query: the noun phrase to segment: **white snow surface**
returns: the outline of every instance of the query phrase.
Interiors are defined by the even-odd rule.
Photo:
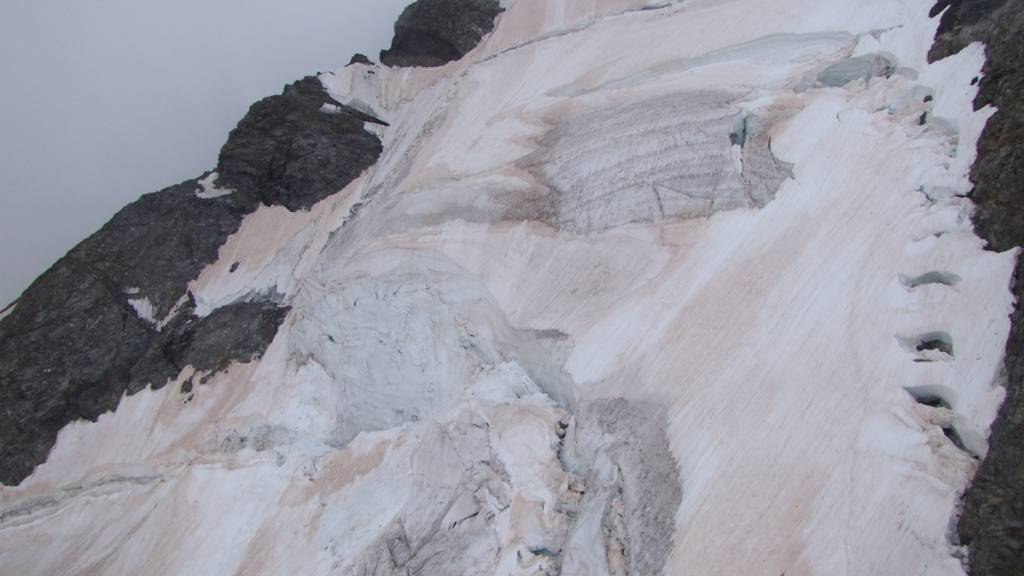
[[[141,298],[130,298],[128,301],[140,318],[154,324],[156,323],[155,314],[155,309],[150,301],[146,296]]]
[[[216,186],[216,181],[218,177],[218,172],[212,172],[198,181],[199,187],[194,194],[201,199],[212,199],[232,194],[235,190],[231,189],[223,189]]]
[[[165,387],[124,398],[116,412],[65,427],[48,461],[20,486],[0,489],[0,574],[569,574],[962,575],[964,550],[950,537],[960,495],[972,477],[1004,392],[998,380],[1012,305],[1009,282],[1017,254],[987,252],[971,227],[968,172],[990,109],[972,110],[985,50],[978,44],[933,65],[925,59],[938,22],[927,17],[932,0],[687,0],[510,0],[493,33],[465,58],[437,69],[350,66],[320,77],[334,98],[386,120],[383,156],[362,177],[305,213],[261,206],[221,248],[220,257],[191,284],[200,314],[264,292],[281,296],[293,309],[262,360],[233,367],[183,394],[190,367]],[[820,71],[849,57],[893,58],[897,72],[829,87],[815,81]],[[737,126],[750,126],[742,147],[729,141]],[[963,450],[943,429],[955,430]]]
[[[16,302],[9,305],[4,309],[0,311],[0,320],[2,320],[12,313],[18,304]]]

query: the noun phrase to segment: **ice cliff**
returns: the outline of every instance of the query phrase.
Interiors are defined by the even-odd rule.
[[[924,0],[418,0],[401,16],[379,66],[360,54],[342,69],[304,78],[254,105],[229,137],[212,171],[134,202],[54,265],[0,316],[0,482],[0,576],[72,574],[607,575],[1018,575],[1024,564],[1024,339],[1012,281],[1024,230],[1021,224],[1023,2]]]

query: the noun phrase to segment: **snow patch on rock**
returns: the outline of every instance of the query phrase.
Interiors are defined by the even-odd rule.
[[[0,312],[0,321],[9,316],[15,309],[18,303],[14,302],[1,311]]]
[[[216,181],[218,177],[218,172],[211,172],[198,181],[199,187],[194,194],[201,199],[211,199],[229,195],[235,192],[233,189],[223,189],[216,186]]]
[[[155,316],[155,310],[148,298],[144,297],[142,298],[130,298],[128,301],[140,318],[154,324],[156,323]]]

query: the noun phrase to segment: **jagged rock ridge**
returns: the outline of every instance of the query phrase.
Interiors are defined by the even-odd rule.
[[[482,38],[493,29],[495,18],[502,10],[497,0],[416,0],[403,11],[395,25],[395,35],[390,49],[382,51],[380,55],[381,63],[390,66],[439,66],[461,58],[478,44]]]
[[[329,97],[316,77],[310,76],[286,87],[282,95],[267,98],[254,104],[232,132],[220,153],[217,170],[218,174],[217,185],[252,195],[265,205],[281,205],[291,210],[307,209],[320,200],[338,191],[376,161],[381,151],[380,139],[363,129],[364,122],[383,123],[363,113],[337,104]]]
[[[186,286],[217,258],[219,248],[258,205],[282,205],[291,210],[307,209],[315,202],[345,186],[376,160],[381,150],[380,139],[363,129],[364,121],[381,122],[331,100],[316,77],[308,77],[286,87],[282,95],[269,97],[254,104],[224,145],[216,173],[146,195],[118,212],[104,227],[78,245],[27,289],[0,323],[0,477],[3,484],[17,484],[45,459],[62,426],[77,419],[93,420],[116,407],[124,392],[134,393],[149,385],[160,388],[190,362],[199,370],[220,369],[232,361],[246,361],[261,354],[288,310],[270,302],[251,305],[241,303],[202,321],[193,317]]]

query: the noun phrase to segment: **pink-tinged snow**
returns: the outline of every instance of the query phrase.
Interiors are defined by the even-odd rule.
[[[982,45],[930,66],[925,58],[938,21],[927,17],[931,0],[697,0],[680,2],[519,0],[506,2],[496,30],[468,57],[441,68],[395,70],[354,65],[321,77],[336,99],[387,120],[382,159],[358,180],[305,213],[261,207],[221,249],[221,257],[191,284],[201,313],[256,294],[276,293],[293,309],[262,360],[233,367],[185,395],[177,382],[124,399],[116,413],[65,427],[49,460],[20,487],[0,490],[0,574],[390,574],[386,559],[417,555],[392,543],[408,541],[445,560],[452,574],[553,574],[566,561],[592,575],[623,573],[622,541],[606,539],[605,525],[572,513],[584,474],[558,459],[564,442],[592,443],[578,409],[604,398],[660,407],[680,485],[664,574],[868,575],[965,574],[950,528],[1004,393],[998,380],[1012,303],[1008,285],[1017,254],[986,252],[971,228],[968,171],[990,109],[973,111],[974,78],[985,62]],[[646,131],[719,122],[708,108],[769,119],[770,153],[793,169],[767,205],[714,210],[699,218],[638,218],[606,226],[568,227],[546,207],[558,193],[546,178],[580,181],[613,167],[660,166],[742,174],[736,149],[718,157],[679,134],[668,160]],[[834,88],[814,83],[821,69],[844,58],[880,53],[894,58],[898,72]],[[558,208],[613,223],[619,208],[554,203]],[[634,486],[657,503],[665,486]],[[925,406],[914,398],[940,398],[949,408]],[[590,118],[603,118],[608,130],[587,131]],[[955,446],[942,429],[954,429],[966,450]]]

